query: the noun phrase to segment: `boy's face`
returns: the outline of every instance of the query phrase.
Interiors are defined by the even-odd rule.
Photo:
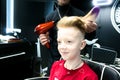
[[[61,55],[64,60],[69,60],[70,59],[71,60],[75,58],[77,57],[75,56],[80,56],[80,51],[84,48],[85,44],[85,42],[82,38],[81,40],[82,36],[82,33],[77,29],[72,27],[69,27],[65,28],[59,28],[58,31],[58,35],[57,39],[58,45],[58,49]]]
[[[68,4],[69,4],[70,0],[58,0],[58,4],[62,6]]]

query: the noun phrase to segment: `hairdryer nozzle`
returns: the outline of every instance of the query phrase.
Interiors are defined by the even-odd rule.
[[[54,26],[54,21],[49,21],[51,22],[46,22],[38,25],[35,27],[34,32],[39,35],[43,33],[46,33],[48,30]]]

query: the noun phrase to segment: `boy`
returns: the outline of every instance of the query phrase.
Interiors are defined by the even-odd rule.
[[[49,72],[52,64],[53,64],[54,61],[59,60],[60,56],[61,57],[58,51],[57,46],[58,46],[57,43],[57,35],[56,24],[62,17],[67,16],[85,16],[85,14],[82,10],[78,9],[71,5],[70,1],[72,0],[55,0],[57,1],[57,5],[55,6],[55,10],[53,12],[46,16],[46,20],[45,20],[46,22],[53,21],[54,21],[54,25],[55,24],[50,30],[47,34],[40,34],[40,36],[39,36],[41,44],[44,45],[48,42],[50,42],[50,46],[49,50],[48,48],[49,52],[47,56],[48,60],[48,66],[47,64],[48,68],[47,75],[45,76],[49,76]],[[96,31],[97,25],[94,21],[88,20],[86,21],[87,25],[86,30],[88,33],[86,37],[86,39],[92,38],[93,37],[95,32],[94,33],[95,29]]]
[[[84,39],[85,33],[85,24],[81,19],[81,18],[76,16],[73,16],[69,17],[64,17],[57,23],[57,27],[58,31],[57,32],[57,36],[58,50],[62,58],[62,60],[57,61],[53,64],[51,69],[50,74],[49,80],[98,80],[98,78],[94,71],[92,71],[92,69],[83,61],[82,60],[80,54],[81,50],[85,47],[86,43]]]

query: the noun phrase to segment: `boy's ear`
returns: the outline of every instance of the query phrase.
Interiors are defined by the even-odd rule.
[[[85,45],[86,47],[86,42],[87,41],[83,40],[82,39],[81,44],[80,50],[84,49]]]

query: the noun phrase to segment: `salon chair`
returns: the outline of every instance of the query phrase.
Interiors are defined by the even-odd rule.
[[[91,68],[98,76],[99,80],[120,80],[120,73],[114,68],[108,65],[101,63],[96,62],[91,60],[85,59],[83,59]]]

